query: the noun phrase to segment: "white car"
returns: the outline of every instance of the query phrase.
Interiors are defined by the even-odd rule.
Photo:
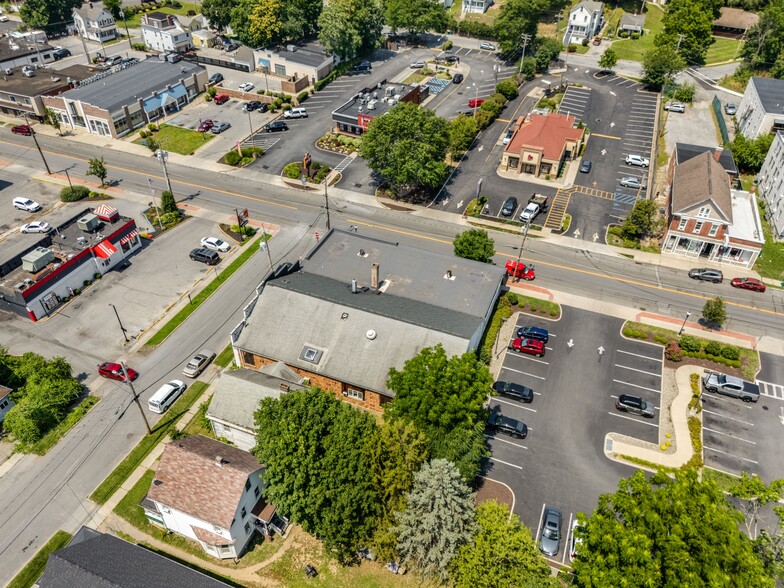
[[[0,22],[8,22],[9,20],[8,16],[4,15],[0,15]]]
[[[409,67],[415,69],[420,69],[425,67],[426,63],[423,61],[419,60],[412,63],[411,63]]]
[[[496,50],[496,46],[491,43],[487,42],[481,42],[479,46],[480,48],[485,50],[494,51]]]
[[[17,197],[13,199],[13,204],[15,208],[29,212],[35,212],[41,209],[42,207],[40,204],[28,198],[22,197]]]
[[[638,155],[628,155],[625,159],[625,163],[628,165],[644,167],[648,167],[650,163],[649,160]]]
[[[513,129],[509,128],[506,133],[502,141],[503,145],[508,145],[511,141],[512,138],[514,134]]]
[[[623,177],[620,182],[620,186],[639,189],[640,188],[646,188],[645,183],[638,178],[634,177]]]
[[[37,221],[35,222],[26,224],[21,226],[20,229],[21,233],[49,233],[53,228],[46,222]]]
[[[669,103],[664,106],[664,109],[672,112],[685,113],[686,104],[677,102],[672,102],[674,103]]]
[[[208,249],[220,252],[228,252],[232,246],[224,241],[220,239],[212,237],[206,237],[201,239],[201,246]]]
[[[239,85],[239,90],[241,91],[248,92],[254,89],[254,84],[249,82],[247,82]]]

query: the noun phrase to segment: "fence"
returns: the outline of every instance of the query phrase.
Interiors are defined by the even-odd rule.
[[[716,121],[718,122],[719,129],[723,140],[725,144],[730,142],[728,131],[725,120],[722,113],[722,106],[721,102],[715,94],[712,101],[712,107],[714,111]]]

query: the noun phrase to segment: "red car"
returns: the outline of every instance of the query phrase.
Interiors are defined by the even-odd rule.
[[[121,364],[117,363],[106,362],[98,366],[99,375],[106,378],[121,381],[125,381]],[[131,381],[133,381],[138,377],[138,373],[134,370],[126,367],[126,372]]]
[[[214,125],[214,121],[210,119],[206,119],[202,121],[198,128],[198,132],[206,132],[210,130]]]
[[[759,280],[752,278],[735,278],[730,282],[733,287],[755,291],[760,292],[766,292],[766,285]]]
[[[215,96],[213,100],[215,104],[221,105],[228,101],[229,101],[229,96],[225,94],[220,94]]]
[[[537,357],[541,357],[545,355],[545,346],[544,342],[538,340],[530,339],[516,338],[508,348],[519,353],[529,354]]]
[[[513,260],[508,260],[506,263],[506,268],[507,274],[516,278],[530,281],[535,279],[535,270],[533,264],[529,265],[522,262],[517,262]]]
[[[31,136],[33,132],[31,127],[27,125],[18,125],[11,128],[12,133],[27,136]]]
[[[474,98],[476,99],[471,99],[468,103],[469,108],[479,107],[486,101],[483,99]]]

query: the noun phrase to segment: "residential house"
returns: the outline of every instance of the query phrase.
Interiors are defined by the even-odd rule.
[[[473,13],[481,14],[487,11],[489,7],[493,4],[493,0],[462,0],[462,10],[462,14]]]
[[[323,79],[333,70],[335,63],[334,56],[327,53],[321,44],[314,42],[301,46],[290,44],[283,47],[255,49],[255,69],[282,77],[297,79],[305,77],[313,84]]]
[[[213,394],[206,415],[212,426],[215,435],[230,442],[242,450],[251,451],[256,444],[256,429],[254,414],[263,398],[279,398],[281,394],[294,390],[308,389],[302,383],[305,379],[283,363],[277,362],[264,365],[258,371],[244,368],[224,372],[213,385]]]
[[[332,112],[333,132],[354,135],[361,135],[366,131],[370,122],[375,118],[381,116],[399,102],[409,102],[420,105],[429,95],[429,89],[427,85],[420,85],[408,86],[400,84],[388,84],[385,79],[375,86],[363,89]]]
[[[12,75],[22,75],[14,69],[26,66],[39,67],[54,62],[53,48],[46,44],[42,44],[31,41],[16,39],[9,37],[0,38],[0,74],[3,74],[3,79],[4,83],[10,80]],[[10,74],[7,72],[11,70]]]
[[[81,81],[78,87],[56,96],[43,98],[44,105],[57,113],[66,128],[82,129],[90,133],[119,138],[164,116],[178,111],[204,90],[208,80],[207,70],[200,65],[184,61],[174,63],[156,58],[149,58],[138,63],[118,67]]]
[[[5,386],[0,385],[0,422],[2,422],[8,413],[14,405],[14,403],[10,396],[12,389]]]
[[[567,46],[572,43],[581,43],[583,39],[590,39],[599,34],[604,23],[603,16],[604,3],[591,0],[582,0],[574,6],[573,6],[569,14],[567,29],[563,38],[563,44]]]
[[[179,53],[191,50],[193,46],[190,31],[183,28],[176,16],[160,12],[151,12],[142,15],[141,26],[144,43],[152,50],[162,52],[175,52]]]
[[[662,253],[689,257],[747,268],[753,267],[765,242],[755,198],[750,193],[731,190],[727,174],[711,152],[707,151],[675,167],[670,196],[668,224],[663,243]]]
[[[757,195],[763,199],[766,205],[764,215],[773,229],[774,237],[778,240],[784,240],[784,133],[778,132],[775,136],[762,167],[757,177]]]
[[[712,22],[712,26],[713,34],[717,36],[733,38],[739,39],[744,37],[748,30],[759,22],[759,16],[755,13],[746,11],[738,8],[725,7],[720,8],[720,16]]]
[[[261,477],[264,468],[253,455],[240,449],[201,435],[197,435],[173,441],[165,446],[149,491],[142,504],[149,521],[199,543],[206,553],[222,559],[239,558],[248,546],[258,527],[271,523],[276,509],[262,498],[263,483]]]
[[[35,584],[40,588],[148,588],[164,585],[168,588],[227,588],[229,585],[139,545],[128,542],[113,535],[105,534],[83,526],[76,533],[66,547],[58,550],[49,555],[43,574]]]
[[[557,175],[562,165],[578,156],[584,137],[584,130],[575,126],[576,120],[574,116],[552,113],[548,115],[540,114],[531,114],[527,117],[519,117],[517,125],[517,129],[503,152],[501,168],[527,174],[531,174],[538,177],[542,175]]]
[[[622,16],[618,32],[620,33],[625,32],[631,34],[637,33],[637,34],[642,35],[644,30],[645,21],[645,17],[644,13],[639,15],[635,14],[624,13]]]
[[[723,148],[681,143],[676,143],[670,158],[668,165],[668,183],[671,185],[675,169],[679,165],[705,152],[710,152],[713,157],[723,168],[727,174],[730,186],[734,188],[740,189],[740,174],[731,151]]]
[[[441,344],[449,357],[475,351],[486,328],[504,280],[504,268],[334,229],[322,237],[310,253],[294,266],[267,279],[252,311],[232,333],[235,360],[240,366],[258,370],[267,364],[282,362],[311,385],[317,386],[352,404],[379,412],[395,394],[386,385],[390,367],[399,369],[421,349]]]
[[[46,109],[43,102],[43,96],[56,96],[75,87],[79,82],[95,74],[95,70],[85,65],[72,65],[59,70],[37,69],[34,76],[29,77],[22,74],[21,68],[11,69],[12,73],[3,76],[4,83],[0,88],[0,113],[15,117],[22,117],[26,116],[35,117],[40,121],[44,120]]]
[[[751,140],[768,133],[784,130],[784,80],[762,77],[751,77],[745,91],[735,116],[738,129],[746,138]]]
[[[79,36],[85,39],[103,43],[114,39],[119,36],[117,27],[114,18],[108,11],[103,8],[103,4],[91,1],[78,8],[73,9],[74,26]]]

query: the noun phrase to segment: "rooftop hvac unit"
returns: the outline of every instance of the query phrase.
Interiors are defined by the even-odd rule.
[[[77,220],[77,225],[79,229],[85,232],[91,232],[95,230],[101,223],[100,219],[94,214],[90,213]]]
[[[53,254],[50,250],[43,247],[37,247],[25,255],[22,259],[22,266],[23,270],[32,273],[38,272],[55,259]]]
[[[375,110],[376,108],[377,101],[375,100],[371,100],[368,104],[368,110]]]

